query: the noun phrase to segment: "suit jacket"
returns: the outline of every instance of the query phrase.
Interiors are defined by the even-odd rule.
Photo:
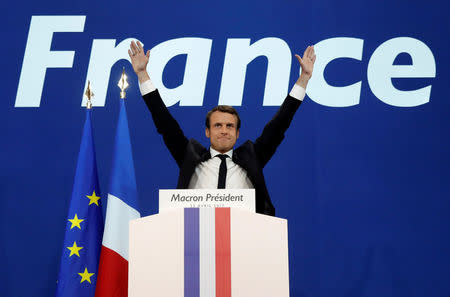
[[[284,133],[288,128],[296,111],[302,102],[288,95],[276,114],[268,124],[266,124],[262,133],[254,142],[247,141],[233,151],[233,161],[247,171],[248,176],[255,189],[256,201],[256,213],[275,216],[275,209],[271,202],[263,174],[263,168],[271,158],[284,137]],[[187,139],[176,120],[171,115],[160,96],[158,89],[143,96],[145,102],[152,115],[154,123],[159,134],[161,134],[167,147],[178,165],[180,169],[177,188],[182,189],[188,188],[189,183],[197,165],[202,162],[211,158],[209,150],[193,139]]]

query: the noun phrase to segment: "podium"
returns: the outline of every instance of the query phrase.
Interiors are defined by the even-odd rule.
[[[259,214],[235,208],[206,208],[195,208],[175,209],[135,220],[130,222],[129,275],[129,297],[254,297],[289,297],[288,247],[287,220]]]

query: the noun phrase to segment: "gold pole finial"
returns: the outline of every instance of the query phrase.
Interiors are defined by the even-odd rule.
[[[91,89],[90,82],[91,81],[88,81],[88,85],[86,90],[85,95],[87,98],[86,108],[88,109],[92,109],[92,102],[91,100],[94,95],[94,94]]]
[[[125,91],[128,87],[129,85],[127,81],[127,75],[125,73],[124,67],[123,69],[122,75],[118,83],[119,88],[121,89],[120,96],[122,99],[126,98],[126,94]]]

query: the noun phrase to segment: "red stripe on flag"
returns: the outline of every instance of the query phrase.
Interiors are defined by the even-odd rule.
[[[216,264],[216,297],[231,297],[231,255],[230,232],[230,208],[215,208],[215,242]]]
[[[128,261],[114,251],[106,247],[102,246],[98,272],[97,284],[96,286],[95,297],[126,297],[128,294]]]

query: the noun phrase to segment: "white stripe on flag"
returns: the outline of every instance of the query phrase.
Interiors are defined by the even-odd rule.
[[[199,219],[199,237],[200,263],[199,267],[200,273],[200,297],[210,297],[216,295],[216,289],[215,282],[216,278],[215,265],[215,208],[200,208]]]
[[[108,194],[108,200],[104,232],[102,245],[116,252],[128,261],[129,225],[129,221],[139,218],[140,216],[139,212],[125,203],[119,198],[111,194]]]

